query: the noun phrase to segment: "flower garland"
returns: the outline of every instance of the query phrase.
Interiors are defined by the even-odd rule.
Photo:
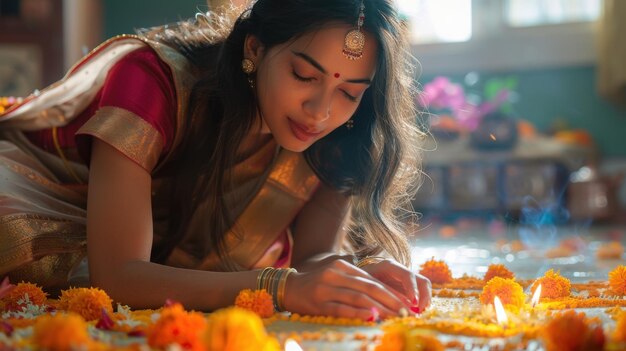
[[[421,345],[422,349],[438,350],[441,344],[433,334],[424,334],[423,329],[440,333],[478,337],[495,337],[522,336],[517,346],[541,336],[543,342],[563,345],[564,332],[576,331],[576,342],[597,347],[602,338],[606,338],[606,349],[623,349],[626,342],[626,302],[615,290],[623,280],[624,266],[618,266],[609,275],[609,281],[572,284],[556,272],[548,271],[540,280],[549,294],[551,280],[556,292],[571,289],[596,292],[555,298],[542,296],[541,302],[533,308],[528,304],[520,283],[497,276],[485,283],[483,279],[465,276],[451,281],[439,291],[439,296],[465,297],[465,300],[433,300],[434,305],[419,317],[392,318],[379,324],[355,319],[312,316],[274,314],[263,320],[258,312],[263,311],[269,296],[261,291],[243,290],[234,303],[242,306],[216,311],[208,315],[186,310],[179,303],[171,303],[159,310],[132,310],[125,306],[118,305],[114,313],[111,300],[104,291],[94,288],[74,288],[62,291],[59,300],[48,299],[46,293],[37,285],[23,282],[13,286],[5,279],[0,285],[0,348],[28,348],[58,350],[71,348],[119,350],[138,349],[140,345],[158,349],[169,349],[174,345],[182,350],[278,350],[286,339],[332,342],[353,341],[362,342],[364,347],[376,347],[380,350],[394,350],[401,345]],[[348,327],[373,327],[383,333],[374,334],[327,329],[316,331],[267,333],[264,326],[278,320]],[[587,307],[610,307],[605,313],[615,320],[615,325],[604,330],[596,320],[571,312],[552,315],[552,311]],[[509,324],[499,325],[496,321],[493,309],[485,306],[493,302],[495,296],[499,297],[508,308]],[[112,335],[104,331],[126,333],[131,344],[113,346]],[[482,292],[455,290],[450,286],[483,285]],[[443,344],[449,348],[464,344],[454,340]],[[448,266],[442,261],[433,261],[437,267]],[[541,330],[550,330],[550,342]],[[494,268],[494,272],[505,271],[505,266]],[[473,296],[479,298],[483,305],[478,304]],[[456,303],[458,307],[442,308]],[[7,307],[20,305],[12,310]]]

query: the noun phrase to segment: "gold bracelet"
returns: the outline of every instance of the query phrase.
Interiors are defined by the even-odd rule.
[[[292,273],[297,273],[297,270],[293,268],[288,268],[283,274],[280,279],[277,295],[277,303],[278,311],[284,311],[285,309],[284,305],[284,301],[286,282],[288,275]]]
[[[270,267],[270,268],[266,273],[263,278],[261,282],[261,289],[266,291],[267,293],[272,294],[272,292],[270,288],[271,286],[272,277],[277,273],[277,269]]]
[[[380,256],[367,256],[357,262],[356,267],[361,268],[367,265],[373,264],[381,262],[385,260],[387,260],[387,258]]]
[[[258,274],[257,279],[256,288],[257,290],[261,290],[264,289],[264,278],[269,271],[274,270],[274,268],[272,267],[266,267]]]

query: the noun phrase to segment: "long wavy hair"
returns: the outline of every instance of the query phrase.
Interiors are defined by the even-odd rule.
[[[227,262],[228,257],[224,244],[224,235],[234,222],[223,202],[224,191],[230,183],[230,170],[235,163],[237,150],[231,145],[238,145],[251,130],[257,116],[258,106],[245,74],[240,69],[246,35],[255,35],[266,49],[291,41],[331,23],[356,24],[361,0],[259,0],[232,22],[229,15],[204,14],[176,26],[145,32],[145,36],[173,46],[185,55],[200,72],[189,101],[189,116],[194,127],[187,130],[176,158],[174,185],[172,189],[168,239],[153,249],[153,261],[163,261],[183,238],[190,220],[201,204],[205,216],[205,231],[209,237],[206,249],[215,251]],[[391,0],[363,0],[365,9],[364,30],[376,39],[378,46],[376,74],[352,118],[355,126],[351,129],[340,127],[308,148],[304,154],[310,166],[323,182],[351,197],[350,243],[358,256],[373,255],[385,251],[404,264],[410,264],[410,254],[404,226],[412,213],[411,201],[421,181],[420,146],[423,135],[417,125],[417,113],[414,102],[416,92],[414,65],[407,41],[406,30],[399,18]]]

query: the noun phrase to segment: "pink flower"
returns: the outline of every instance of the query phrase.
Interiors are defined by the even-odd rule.
[[[1,299],[5,296],[12,290],[16,287],[15,285],[11,284],[10,284],[8,276],[6,276],[2,281],[0,284],[0,299]]]

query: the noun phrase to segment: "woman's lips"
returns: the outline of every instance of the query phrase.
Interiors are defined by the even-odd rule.
[[[316,137],[321,134],[321,132],[313,133],[307,131],[306,127],[296,122],[289,118],[288,119],[289,125],[292,132],[297,139],[304,142],[308,141],[311,139]]]

